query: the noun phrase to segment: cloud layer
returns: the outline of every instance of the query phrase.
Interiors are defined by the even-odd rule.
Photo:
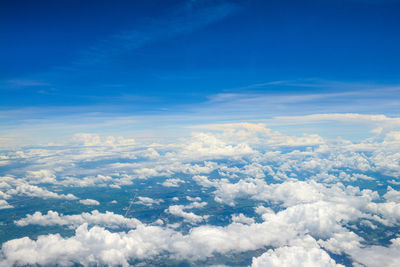
[[[375,136],[356,143],[342,138],[327,139],[315,134],[286,135],[263,124],[240,123],[199,126],[194,133],[176,143],[162,144],[143,144],[120,138],[102,137],[91,134],[78,134],[65,146],[31,148],[2,152],[0,159],[3,166],[9,166],[0,183],[0,209],[19,211],[19,215],[4,226],[22,231],[35,227],[59,229],[60,234],[27,235],[22,238],[7,236],[1,248],[0,265],[52,265],[69,266],[73,264],[123,266],[146,262],[156,265],[158,260],[189,261],[195,265],[236,255],[247,258],[247,263],[254,266],[339,266],[348,262],[370,266],[383,265],[394,266],[400,253],[397,229],[400,225],[400,140],[396,129],[379,133]],[[69,229],[69,234],[61,235],[63,229]],[[377,121],[388,121],[382,117],[377,117]],[[37,211],[37,203],[44,206]],[[351,120],[360,118],[349,115]]]

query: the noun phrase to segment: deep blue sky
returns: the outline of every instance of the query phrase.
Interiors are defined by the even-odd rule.
[[[123,106],[128,113],[154,112],[158,110],[173,109],[180,105],[203,103],[219,94],[278,94],[283,95],[345,92],[364,89],[361,85],[391,87],[396,86],[400,81],[400,2],[371,0],[335,1],[322,0],[306,1],[100,1],[69,0],[65,1],[26,1],[12,0],[0,2],[0,104],[3,110],[36,107],[95,107],[93,111],[101,112]],[[356,88],[352,88],[351,84],[362,84]]]

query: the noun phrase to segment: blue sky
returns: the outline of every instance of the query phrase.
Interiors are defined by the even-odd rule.
[[[5,132],[17,125],[49,120],[68,121],[65,117],[92,118],[136,116],[165,116],[181,123],[185,120],[213,121],[263,119],[284,115],[307,115],[317,113],[341,113],[382,114],[395,116],[399,114],[400,52],[398,48],[400,41],[400,3],[393,1],[360,0],[346,1],[309,1],[2,1],[0,11],[0,29],[2,33],[0,45],[0,86],[1,124]]]
[[[123,266],[136,265],[201,266],[206,265],[273,266],[398,266],[400,257],[400,0],[158,0],[0,0],[0,226],[0,266],[67,266],[74,265]]]

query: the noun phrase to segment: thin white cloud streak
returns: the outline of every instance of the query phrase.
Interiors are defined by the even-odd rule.
[[[59,139],[64,139],[78,132],[90,133],[94,132],[111,135],[121,135],[143,140],[139,137],[155,139],[161,136],[160,132],[169,137],[181,137],[188,134],[184,126],[244,121],[253,122],[263,122],[269,125],[294,125],[297,121],[307,123],[315,123],[332,120],[343,122],[354,122],[368,124],[372,127],[390,129],[397,127],[396,118],[390,118],[400,115],[400,99],[394,97],[399,90],[398,86],[382,86],[376,85],[333,82],[316,82],[310,85],[322,89],[316,93],[258,93],[230,93],[211,95],[207,101],[195,104],[183,104],[170,107],[166,110],[157,109],[151,114],[129,109],[126,103],[122,101],[120,106],[106,105],[71,107],[26,108],[0,111],[0,145],[5,146],[26,144],[37,144],[40,139],[42,144]],[[278,82],[278,86],[304,86],[299,82],[287,85],[283,82]],[[328,92],[321,90],[325,87],[329,88]],[[134,132],[138,136],[131,136]],[[382,114],[377,116],[370,114]]]
[[[300,123],[318,121],[325,121],[329,120],[336,121],[361,122],[391,123],[396,124],[400,124],[400,118],[393,118],[383,115],[372,115],[352,113],[333,113],[329,114],[316,114],[300,116],[279,116],[275,119],[282,120],[287,120],[300,121]]]
[[[195,112],[202,114],[222,114],[228,117],[238,116],[243,119],[252,118],[271,117],[279,114],[284,115],[298,115],[296,114],[306,115],[314,113],[330,113],[334,112],[355,113],[373,113],[396,114],[400,113],[399,105],[400,99],[393,98],[393,96],[389,95],[382,97],[370,92],[360,91],[355,91],[351,92],[346,92],[310,93],[276,94],[270,93],[266,94],[260,93],[234,93],[218,94],[210,97],[210,101],[196,107]]]
[[[164,17],[147,21],[142,23],[142,27],[138,29],[129,30],[115,34],[84,51],[82,58],[75,62],[78,65],[95,64],[100,62],[104,62],[107,58],[114,57],[132,51],[145,45],[160,40],[191,32],[223,19],[233,13],[239,7],[235,4],[226,2],[226,3],[210,5],[206,7],[197,8],[192,5],[181,6],[172,11],[172,14]]]
[[[246,86],[234,88],[225,89],[225,91],[239,92],[244,90],[249,91],[248,89],[270,89],[271,92],[278,92],[275,94],[279,94],[279,90],[276,90],[280,87],[283,87],[295,89],[303,88],[304,89],[320,90],[322,92],[348,92],[352,93],[363,92],[364,95],[371,95],[375,96],[395,93],[400,91],[399,85],[393,84],[382,85],[375,83],[351,82],[336,81],[332,80],[314,79],[299,79],[297,80],[282,80],[272,81],[261,83],[251,84]],[[252,90],[255,92],[261,92],[263,91]],[[383,87],[385,90],[382,91]]]
[[[4,89],[9,90],[40,86],[48,88],[54,86],[56,89],[61,83],[66,82],[78,73],[84,73],[96,71],[107,71],[113,61],[119,56],[130,53],[142,47],[162,40],[189,33],[197,30],[219,21],[235,13],[241,7],[235,3],[225,2],[214,3],[210,1],[207,5],[196,5],[189,0],[187,4],[176,6],[166,14],[156,18],[143,20],[134,27],[124,31],[117,32],[84,49],[78,54],[71,61],[43,72],[32,75],[11,80],[0,80],[0,90]],[[75,97],[86,98],[96,98],[96,96],[76,96]],[[47,91],[41,90],[42,93],[50,93]],[[134,96],[134,98],[140,98],[143,96]],[[128,95],[127,98],[133,98]]]
[[[40,144],[45,145],[50,142],[65,144],[65,140],[70,140],[72,136],[78,133],[86,132],[86,135],[95,136],[99,139],[105,140],[107,136],[113,135],[118,136],[123,136],[116,139],[111,143],[116,144],[134,139],[143,142],[164,142],[168,139],[175,140],[189,135],[193,129],[213,130],[225,128],[230,125],[234,125],[236,120],[228,120],[231,124],[218,123],[225,120],[217,118],[199,118],[195,115],[157,116],[127,116],[119,117],[97,116],[89,115],[85,119],[85,115],[70,117],[62,117],[50,118],[26,124],[15,125],[11,128],[0,130],[0,146],[6,147],[13,145],[25,145]],[[308,124],[330,126],[322,123],[333,121],[340,123],[353,123],[369,127],[369,131],[375,129],[371,134],[384,134],[390,130],[397,130],[400,126],[400,118],[386,116],[381,114],[373,115],[350,113],[323,113],[301,116],[279,116],[271,118],[261,118],[252,120],[252,122],[263,123],[268,126],[284,128],[285,126],[298,125],[306,125]],[[101,133],[101,135],[93,134],[93,132]],[[337,125],[331,129],[335,131]],[[318,134],[318,127],[315,129]]]
[[[271,121],[271,125],[296,125],[315,124],[319,125],[324,124],[331,122],[335,122],[341,124],[352,124],[352,128],[355,129],[354,125],[363,126],[368,127],[371,135],[376,136],[384,136],[394,130],[400,129],[400,117],[388,116],[380,114],[368,114],[346,113],[326,113],[322,114],[316,114],[300,116],[280,116],[274,117]],[[365,131],[362,127],[360,131]]]
[[[0,83],[0,90],[9,89],[16,89],[26,87],[47,87],[51,86],[51,84],[39,80],[21,79],[16,79],[12,80],[2,81]]]

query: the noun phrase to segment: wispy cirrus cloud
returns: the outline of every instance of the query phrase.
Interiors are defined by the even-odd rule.
[[[187,1],[185,3],[170,9],[168,13],[156,18],[148,18],[142,17],[139,22],[131,26],[127,25],[125,30],[118,29],[115,33],[108,36],[104,36],[90,46],[82,48],[69,62],[60,63],[59,65],[50,69],[10,80],[0,80],[0,89],[9,89],[43,86],[50,87],[64,86],[84,73],[86,75],[95,73],[97,78],[99,70],[102,73],[108,70],[111,64],[118,64],[118,57],[129,54],[147,45],[163,41],[170,38],[190,33],[222,20],[238,11],[240,7],[239,5],[228,1],[219,1],[218,3],[209,1],[200,2],[194,1]],[[71,96],[65,91],[62,95],[66,95]],[[123,83],[117,85],[124,87]]]
[[[104,104],[60,107],[58,106],[0,110],[0,122],[2,126],[0,132],[4,145],[10,145],[9,138],[25,140],[52,140],[55,134],[60,138],[71,136],[78,132],[94,132],[130,136],[134,131],[138,136],[133,137],[138,139],[151,136],[159,136],[162,131],[162,136],[181,136],[187,126],[221,123],[231,123],[243,121],[254,122],[260,122],[281,127],[300,125],[325,125],[319,129],[312,129],[313,131],[330,129],[334,131],[336,126],[331,125],[330,120],[339,123],[356,123],[363,126],[356,131],[352,127],[352,132],[368,134],[372,131],[376,134],[384,133],[399,127],[398,117],[400,104],[400,100],[395,97],[400,89],[398,85],[382,85],[366,83],[324,82],[313,82],[309,84],[316,90],[279,90],[288,86],[295,88],[306,86],[304,81],[294,82],[277,81],[268,83],[274,85],[274,90],[247,91],[235,92],[235,91],[211,95],[205,100],[194,103],[181,103],[175,104],[167,103],[161,99],[151,99],[122,96],[118,98],[103,96]],[[151,112],[138,108],[142,102],[153,102]],[[132,100],[137,104],[132,106]],[[305,133],[311,129],[304,129]],[[27,137],[26,132],[31,133]]]
[[[227,89],[222,93],[210,95],[207,102],[199,108],[201,109],[208,110],[218,109],[222,110],[226,113],[236,113],[243,116],[247,114],[267,116],[275,116],[278,112],[282,115],[304,115],[316,113],[360,113],[377,114],[381,113],[398,115],[400,111],[398,108],[400,103],[400,99],[394,96],[398,95],[400,91],[400,85],[389,85],[369,83],[314,80],[301,80],[297,81],[279,81],[254,84],[244,87]]]
[[[188,1],[187,4],[182,5],[171,11],[170,13],[156,19],[155,18],[144,21],[138,26],[132,29],[119,32],[102,40],[83,51],[81,57],[74,62],[77,66],[90,64],[96,64],[132,51],[141,47],[158,41],[194,31],[223,19],[237,11],[239,7],[237,4],[228,2],[216,3],[204,5],[196,4],[196,1]]]
[[[47,86],[51,85],[49,83],[35,80],[27,80],[21,79],[17,79],[15,80],[9,80],[8,83],[9,84],[12,86],[19,87],[38,86]]]
[[[51,83],[36,79],[27,79],[24,78],[20,79],[16,79],[6,80],[0,81],[0,91],[9,90],[16,90],[30,88],[36,89],[39,88],[48,88],[52,86],[52,84]]]

